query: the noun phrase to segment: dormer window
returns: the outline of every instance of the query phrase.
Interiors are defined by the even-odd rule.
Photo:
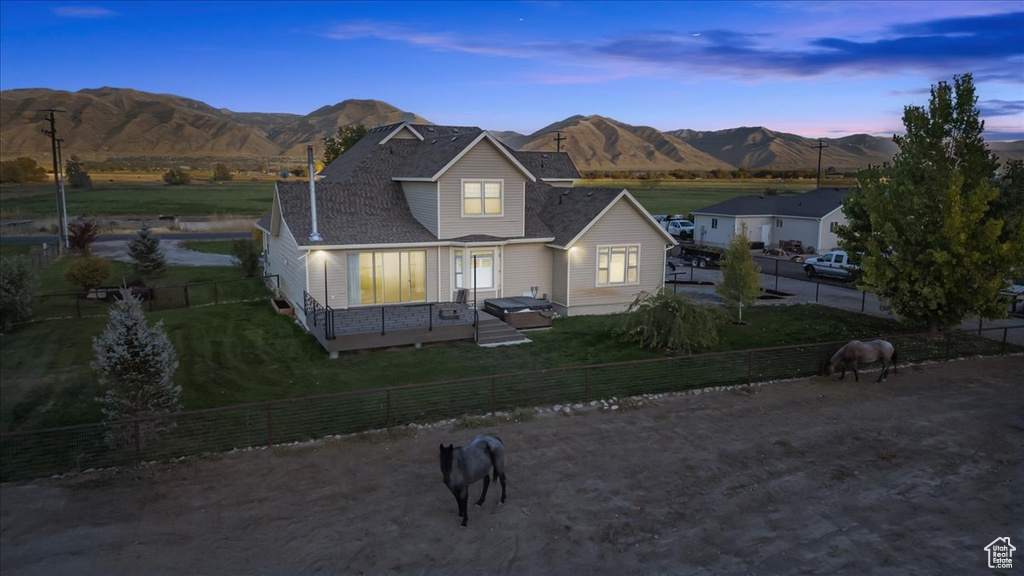
[[[503,212],[503,180],[462,180],[463,200],[463,216],[501,216]]]

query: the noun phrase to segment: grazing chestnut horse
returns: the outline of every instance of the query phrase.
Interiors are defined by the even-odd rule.
[[[827,362],[824,375],[829,376],[833,374],[837,364],[843,363],[840,379],[844,378],[847,365],[851,366],[855,377],[855,381],[859,381],[857,369],[858,363],[870,363],[881,359],[882,369],[876,382],[880,382],[886,379],[889,365],[892,364],[894,374],[899,373],[896,366],[897,354],[892,344],[884,340],[874,340],[867,342],[852,340],[838,350]]]
[[[493,468],[493,478],[501,481],[501,491],[500,503],[506,502],[506,481],[504,461],[505,448],[503,442],[496,436],[482,435],[476,437],[465,446],[457,447],[440,445],[440,465],[444,482],[457,500],[459,515],[462,519],[461,526],[466,527],[468,519],[468,490],[470,485],[478,480],[483,480],[483,492],[475,505],[482,506],[485,500],[490,482],[489,474]]]

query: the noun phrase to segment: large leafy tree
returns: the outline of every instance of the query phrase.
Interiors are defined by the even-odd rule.
[[[972,314],[988,318],[1001,316],[1004,308],[996,296],[1009,277],[1013,266],[1021,263],[1020,237],[1008,238],[1003,234],[1004,223],[993,204],[1000,194],[993,182],[998,163],[983,139],[984,122],[980,121],[972,75],[955,76],[953,86],[943,81],[932,87],[928,107],[905,106],[903,121],[907,134],[893,137],[899,149],[892,162],[863,170],[858,176],[859,188],[844,200],[844,210],[850,225],[840,228],[840,243],[845,249],[859,255],[862,267],[861,288],[874,291],[900,316],[933,329],[950,328]]]
[[[369,129],[365,126],[360,124],[351,126],[339,127],[336,135],[323,138],[324,150],[322,158],[322,163],[325,167],[354,145],[368,133]]]
[[[85,169],[79,157],[73,155],[66,161],[65,174],[67,181],[71,188],[78,189],[91,189],[93,185],[91,177]]]
[[[743,224],[741,231],[732,238],[721,261],[723,279],[716,287],[716,291],[721,295],[727,304],[737,306],[738,314],[738,321],[742,323],[742,310],[744,305],[751,305],[763,292],[760,283],[760,268],[754,260],[750,250],[746,224]]]

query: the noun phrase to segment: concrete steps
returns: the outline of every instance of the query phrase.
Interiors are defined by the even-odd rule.
[[[491,316],[481,313],[479,323],[479,330],[477,344],[482,347],[488,347],[519,344],[532,342],[518,331],[499,320]]]

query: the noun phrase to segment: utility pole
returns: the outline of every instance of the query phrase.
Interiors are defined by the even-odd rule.
[[[562,136],[560,131],[556,131],[556,136],[554,139],[556,142],[556,152],[561,152],[561,142],[566,139],[566,138]]]
[[[62,146],[63,138],[56,139],[57,145],[57,152],[58,164],[60,168],[60,189],[61,203],[63,218],[63,225],[62,229],[64,238],[64,244],[65,248],[70,248],[70,241],[68,231],[68,221],[66,205],[65,177],[64,170],[64,164],[62,158]]]
[[[825,145],[821,139],[818,140],[818,145],[814,147],[818,149],[817,179],[816,188],[820,188],[821,165],[822,149],[829,147],[829,145]]]
[[[44,109],[38,111],[49,113],[45,119],[49,121],[50,127],[49,131],[44,129],[41,132],[51,138],[52,153],[55,183],[55,197],[58,221],[58,236],[63,236],[64,226],[64,218],[62,217],[61,202],[61,186],[59,174],[55,120],[55,112],[64,112],[66,111],[55,109]],[[64,238],[59,238],[58,246],[63,247],[65,240]]]

